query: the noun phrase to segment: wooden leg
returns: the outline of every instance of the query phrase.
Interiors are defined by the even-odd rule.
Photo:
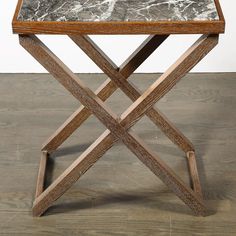
[[[70,36],[91,58],[95,60],[96,64],[110,77],[113,77],[113,73],[114,74],[123,80],[126,80],[159,45],[169,36],[150,36],[122,65],[119,71],[117,66],[92,42],[93,47],[91,47],[91,41],[88,37],[82,36]],[[68,118],[64,124],[46,141],[41,150],[46,150],[51,153],[54,150],[60,145],[83,123],[91,114],[88,109],[82,106]],[[181,131],[180,131],[157,109],[151,108],[147,113],[147,115],[152,121],[155,124],[177,145],[185,152],[192,150],[194,150],[192,143],[185,137]],[[101,100],[105,101],[118,87],[123,88],[123,86],[121,87],[112,81],[108,80],[103,83],[103,85],[95,92]],[[131,88],[131,93],[128,92],[128,96],[134,101],[141,95],[141,92],[137,90],[139,89]],[[108,65],[108,68],[103,69],[103,65]]]
[[[198,172],[197,166],[196,159],[194,151],[189,151],[191,152],[187,152],[187,156],[189,169],[192,185],[193,189],[196,193],[197,194],[202,198],[203,198],[201,186],[199,177]]]
[[[42,215],[53,203],[55,201],[79,179],[88,169],[92,167],[95,162],[108,150],[112,147],[112,145],[119,139],[112,135],[110,131],[107,130],[75,161],[45,190],[42,194],[35,199],[33,206],[33,215],[38,216]]]
[[[123,142],[153,173],[162,180],[162,182],[180,198],[196,215],[201,216],[207,216],[207,210],[201,198],[190,188],[173,172],[171,168],[162,161],[155,153],[151,151],[143,141],[136,135],[132,132],[128,132],[130,136],[128,141],[123,139],[122,140]]]
[[[142,94],[136,86],[126,80],[133,71],[133,70],[129,71],[125,65],[119,72],[117,69],[118,67],[114,64],[108,56],[102,52],[102,51],[88,36],[78,35],[70,35],[70,37],[96,64],[116,85],[118,87],[133,101],[136,101]],[[169,137],[171,141],[177,145],[185,152],[189,151],[194,150],[192,143],[166,118],[158,109],[152,108],[146,112],[146,114],[154,124],[155,124]],[[131,65],[135,65],[132,62]]]
[[[36,188],[35,198],[37,198],[44,190],[45,175],[46,171],[47,161],[48,157],[48,153],[45,151],[44,150],[41,154],[41,156],[39,168],[37,181]]]
[[[218,35],[204,35],[198,39],[177,61],[155,82],[144,92],[142,96],[138,99],[121,115],[122,125],[124,127],[130,123],[136,121],[160,99],[173,88],[180,79],[184,76],[200,61],[217,45],[218,41]]]
[[[39,216],[45,212],[53,203],[56,200],[80,178],[105,152],[111,148],[111,147],[118,139],[114,136],[107,130],[66,170],[37,198],[35,200],[33,207],[33,212],[34,216]],[[122,140],[131,151],[156,175],[182,200],[193,210],[196,215],[200,215],[205,216],[207,213],[206,207],[199,196],[193,192],[193,190],[186,186],[183,182],[155,153],[151,152],[147,146],[136,136],[131,132],[129,132],[126,137],[122,139]]]
[[[78,179],[94,162],[110,148],[115,141],[121,139],[126,146],[145,164],[184,202],[197,214],[201,215],[205,215],[206,209],[200,198],[193,190],[186,186],[160,158],[154,153],[150,151],[142,141],[129,130],[158,100],[162,97],[198,62],[217,44],[218,36],[209,35],[211,36],[203,36],[160,78],[123,113],[119,119],[108,107],[69,70],[42,42],[34,36],[20,36],[21,45],[35,57],[64,87],[96,116],[108,129],[92,146],[80,157],[50,186],[40,195],[36,199],[34,205],[34,211],[35,215],[40,215]],[[124,83],[123,80],[118,82],[118,78],[111,78],[122,86],[126,87],[124,90],[131,92],[133,87]],[[86,168],[82,168],[85,164]],[[95,158],[92,157],[96,154]]]
[[[47,150],[48,152],[52,152],[58,148],[92,113],[88,109],[82,106],[72,114],[64,123],[42,146],[42,150]],[[158,47],[165,41],[168,35],[159,36],[155,35],[153,36],[149,36],[135,51],[126,61],[122,66],[120,70],[128,78],[153,52]],[[117,85],[108,79],[96,90],[95,94],[103,101],[107,100],[117,89]]]

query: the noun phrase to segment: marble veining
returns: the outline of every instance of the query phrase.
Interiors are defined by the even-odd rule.
[[[214,0],[24,0],[17,20],[28,21],[105,21],[169,21],[212,20],[217,20],[219,19]]]

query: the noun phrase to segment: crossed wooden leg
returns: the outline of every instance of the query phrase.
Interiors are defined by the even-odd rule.
[[[126,61],[118,68],[96,45],[86,36],[75,36],[71,35],[72,40],[81,47],[102,70],[110,77],[120,78],[121,80],[126,80],[155,50],[158,47],[168,38],[168,34],[162,36],[156,35],[148,37]],[[43,145],[42,150],[52,153],[55,150],[79,127],[92,113],[85,107],[81,106],[78,110],[73,113],[65,122]],[[146,115],[151,119],[153,123],[157,125],[169,138],[185,152],[194,151],[194,148],[191,142],[183,135],[181,131],[176,128],[159,110],[153,108],[148,111]],[[125,90],[125,86],[123,86],[113,80],[107,79],[96,91],[95,93],[103,102],[114,93],[119,86],[134,102],[141,94],[134,85],[129,91]],[[126,85],[125,81],[123,83]]]
[[[33,214],[38,217],[45,212],[53,203],[57,199],[93,165],[117,140],[121,139],[126,146],[156,175],[187,205],[198,215],[206,215],[206,211],[201,194],[200,184],[197,172],[194,152],[191,145],[187,148],[179,145],[187,154],[193,185],[193,190],[189,187],[158,157],[156,153],[152,152],[140,138],[132,132],[131,127],[146,113],[149,117],[149,112],[154,110],[153,105],[160,99],[190,70],[218,43],[218,35],[211,35],[203,36],[181,56],[179,60],[172,66],[149,88],[141,95],[137,89],[127,81],[128,73],[123,75],[116,67],[87,36],[70,36],[104,71],[112,80],[114,84],[122,89],[134,102],[119,118],[103,103],[101,99],[97,96],[80,81],[78,77],[74,74],[38,39],[33,36],[20,36],[20,44],[39,61],[64,87],[84,105],[80,111],[85,107],[99,119],[108,129],[68,168],[44,191],[42,187],[42,179],[44,174],[45,162],[47,152],[45,151],[41,161],[43,167],[39,174],[39,179],[37,187],[37,193],[33,208]],[[157,112],[159,114],[158,119],[165,119]],[[172,141],[174,141],[173,135],[171,135]],[[177,136],[184,137],[182,134]],[[167,125],[171,124],[167,121]]]

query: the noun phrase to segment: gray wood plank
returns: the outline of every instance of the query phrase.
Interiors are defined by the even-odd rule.
[[[204,195],[206,203],[213,212],[211,216],[204,218],[194,217],[191,212],[141,163],[124,146],[119,144],[114,147],[67,193],[48,211],[47,216],[37,219],[31,217],[31,209],[35,188],[39,161],[41,144],[80,104],[71,96],[55,81],[47,75],[0,74],[0,82],[0,225],[0,235],[142,235],[236,235],[236,162],[235,158],[236,148],[236,114],[235,110],[236,98],[236,73],[228,74],[191,74],[187,76],[173,90],[158,103],[158,107],[192,140],[197,152],[197,162]],[[54,179],[97,137],[106,129],[92,116],[55,154],[55,159],[50,164],[52,173],[47,180]],[[187,164],[184,156],[148,119],[144,118],[134,127],[136,132],[187,182]],[[120,113],[130,105],[130,101],[117,93],[107,102],[114,105],[114,110]],[[158,75],[132,75],[132,81],[144,90]],[[81,75],[82,79],[94,89],[107,77],[101,75]],[[117,101],[122,98],[122,104]]]

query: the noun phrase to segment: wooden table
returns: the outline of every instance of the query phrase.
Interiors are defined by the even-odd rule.
[[[77,99],[83,104],[65,122],[43,145],[36,190],[35,200],[33,206],[33,216],[40,216],[59,198],[102,156],[112,147],[114,143],[120,140],[191,209],[196,215],[207,216],[207,209],[204,203],[197,168],[194,148],[191,142],[159,110],[154,107],[155,103],[171,90],[177,82],[217,45],[219,34],[224,33],[225,21],[218,0],[89,0],[52,0],[48,1],[42,0],[19,0],[13,20],[13,32],[19,34],[20,44],[42,65]],[[47,160],[50,154],[58,148],[91,114],[95,115],[107,129],[101,136],[45,190],[44,183]],[[203,34],[200,38],[158,79],[143,93],[126,79],[172,34]],[[93,93],[58,57],[37,38],[34,34],[61,34],[66,35],[86,53],[102,70],[109,78]],[[187,186],[159,156],[148,147],[131,129],[144,115],[148,116],[152,122],[158,126],[168,138],[180,148],[186,154],[192,186]],[[149,34],[149,36],[120,67],[114,64],[102,50],[89,38],[86,34]],[[118,117],[104,102],[119,88],[133,101],[132,105]]]

